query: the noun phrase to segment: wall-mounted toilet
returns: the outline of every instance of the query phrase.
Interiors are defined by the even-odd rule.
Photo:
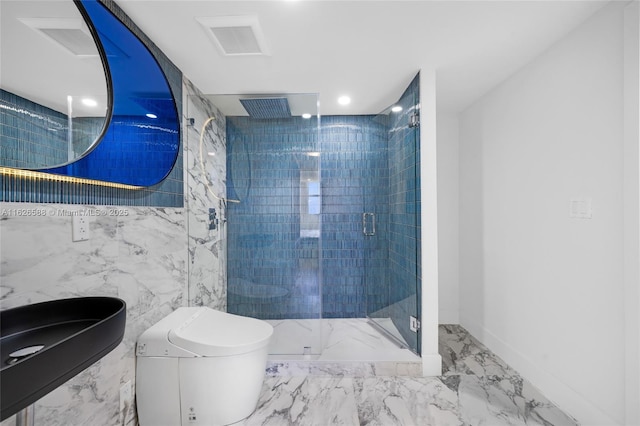
[[[144,332],[137,342],[136,399],[140,426],[197,426],[228,425],[248,417],[256,408],[265,374],[269,342],[273,332],[272,326],[261,320],[229,314],[204,307],[179,308]]]

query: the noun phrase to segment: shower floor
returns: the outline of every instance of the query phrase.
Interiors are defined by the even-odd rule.
[[[401,347],[386,337],[365,319],[311,319],[297,320],[267,320],[275,328],[270,346],[267,373],[274,375],[319,374],[346,374],[356,376],[391,374],[416,376],[421,375],[422,367],[421,358],[409,350]]]

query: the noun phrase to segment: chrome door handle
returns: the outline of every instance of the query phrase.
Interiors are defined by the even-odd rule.
[[[363,231],[364,236],[372,236],[376,234],[376,226],[375,213],[363,213],[362,215]]]

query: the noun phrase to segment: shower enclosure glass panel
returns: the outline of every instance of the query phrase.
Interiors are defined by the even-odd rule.
[[[185,190],[185,202],[189,245],[188,272],[188,294],[189,306],[205,306],[222,311],[226,311],[226,206],[226,155],[225,122],[223,114],[213,104],[190,88],[191,92],[186,98],[187,123],[184,127],[185,153],[185,181],[189,183]]]
[[[270,354],[318,354],[321,349],[321,271],[320,267],[322,200],[317,108],[317,95],[286,95],[285,100],[264,102],[260,99],[242,100],[242,104],[251,114],[226,115],[227,152],[227,207],[228,233],[227,291],[228,312],[272,321],[277,328]],[[278,336],[296,334],[299,339],[288,339],[289,345],[278,341]],[[303,118],[302,113],[311,114],[311,118]],[[277,322],[285,319],[298,321]]]
[[[420,238],[419,195],[420,190],[419,169],[419,80],[417,75],[399,100],[377,116],[374,120],[385,124],[388,132],[386,152],[371,152],[368,157],[374,167],[378,161],[386,162],[386,174],[367,180],[363,188],[364,208],[362,219],[362,229],[366,254],[365,265],[365,277],[367,293],[367,316],[390,336],[416,353],[420,354],[420,334],[417,329],[420,316],[420,273],[419,256]]]

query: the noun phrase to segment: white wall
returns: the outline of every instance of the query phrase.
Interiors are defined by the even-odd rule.
[[[625,420],[625,290],[623,268],[624,229],[623,220],[623,17],[624,3],[615,3],[605,8],[460,115],[460,323],[583,424],[623,424]],[[592,199],[592,219],[569,218],[570,199]]]
[[[438,320],[440,324],[459,324],[459,319],[459,218],[459,190],[459,174],[458,159],[459,155],[458,132],[459,121],[456,114],[443,114],[439,110],[437,120],[438,189],[438,249],[439,287],[438,291],[439,305],[439,316]]]
[[[625,295],[626,362],[625,366],[626,390],[626,424],[640,425],[640,362],[640,228],[639,224],[640,210],[640,90],[640,2],[636,1],[625,8],[624,83],[624,226],[625,237],[624,244],[625,259],[624,263]]]
[[[438,351],[438,293],[439,289],[438,236],[438,190],[437,123],[436,76],[434,71],[422,69],[420,73],[420,106],[421,110],[420,141],[421,240],[421,329],[421,352],[423,371],[424,376],[437,376],[441,374],[442,368],[442,359]]]

